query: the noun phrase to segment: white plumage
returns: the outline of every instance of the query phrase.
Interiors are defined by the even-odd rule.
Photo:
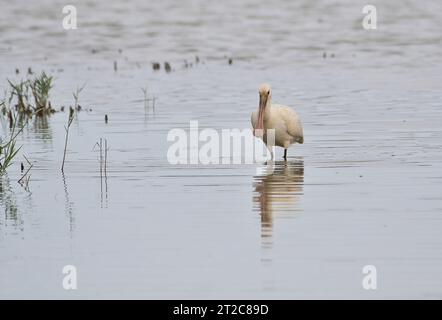
[[[287,150],[291,144],[298,143],[302,144],[304,142],[304,138],[302,125],[298,115],[293,109],[287,106],[271,103],[271,89],[269,85],[264,84],[259,87],[260,102],[258,110],[252,113],[251,120],[255,135],[260,136],[260,132],[256,131],[260,129],[263,130],[263,135],[261,136],[268,147],[272,147],[271,141],[267,141],[267,129],[275,129],[275,145],[284,148],[284,157],[286,160]]]

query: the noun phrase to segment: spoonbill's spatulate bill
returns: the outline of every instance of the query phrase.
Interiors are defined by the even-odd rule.
[[[267,141],[267,129],[275,129],[275,145],[284,148],[284,159],[286,159],[289,146],[295,143],[303,144],[304,140],[302,124],[296,112],[290,107],[271,103],[271,87],[267,84],[262,84],[259,89],[259,106],[258,110],[252,113],[251,120],[255,135],[259,136],[258,129],[262,133],[261,137],[271,151],[272,146],[270,141]]]

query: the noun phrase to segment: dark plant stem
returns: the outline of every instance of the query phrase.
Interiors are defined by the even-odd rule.
[[[64,174],[64,167],[66,156],[67,147],[69,134],[69,130],[71,125],[73,121],[74,115],[74,109],[72,108],[70,108],[68,123],[67,127],[65,127],[66,134],[65,137],[65,142],[63,158],[61,169],[61,170]]]

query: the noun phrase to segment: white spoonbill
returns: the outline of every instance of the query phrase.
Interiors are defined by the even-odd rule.
[[[275,129],[275,145],[284,148],[284,159],[287,160],[287,150],[291,144],[298,143],[303,144],[304,140],[302,124],[296,112],[290,107],[271,103],[271,98],[272,94],[270,86],[267,84],[262,84],[259,88],[259,109],[253,112],[251,118],[252,125],[254,129],[254,135],[260,136],[271,152],[273,156],[271,141],[267,142],[267,129]],[[256,130],[263,130],[257,133]]]

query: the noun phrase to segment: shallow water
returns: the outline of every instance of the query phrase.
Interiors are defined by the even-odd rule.
[[[140,1],[110,4],[105,1],[77,1],[79,30],[65,32],[61,27],[63,2],[45,0],[33,5],[21,0],[5,6],[0,26],[0,90],[6,89],[6,78],[20,79],[30,66],[36,73],[43,69],[56,76],[51,102],[55,106],[72,105],[72,90],[87,83],[79,98],[84,110],[79,113],[71,128],[65,175],[60,173],[67,113],[58,112],[45,121],[29,121],[19,139],[22,149],[18,159],[0,182],[0,298],[425,298],[442,298],[442,212],[441,181],[442,132],[441,3],[429,1],[403,1],[375,2],[379,14],[377,31],[361,29],[363,1],[322,1],[315,5],[309,1],[241,2],[189,1],[178,4]],[[281,161],[282,151],[278,150],[272,174],[265,163],[229,165],[171,165],[167,160],[167,133],[174,128],[189,128],[189,120],[198,120],[200,128],[250,128],[250,113],[258,107],[257,87],[262,80],[272,83],[274,101],[294,106],[304,123],[305,145],[291,147],[287,164]],[[378,290],[367,291],[362,288],[362,267],[374,264],[378,273]],[[78,271],[78,291],[64,291],[62,267],[75,264]],[[107,178],[100,175],[99,153],[95,144],[103,137],[109,144]],[[18,184],[23,154],[33,162],[28,192]],[[170,61],[174,72],[152,71],[151,61]],[[146,108],[142,90],[145,86],[157,100]],[[194,64],[192,68],[184,68],[184,59]],[[4,122],[2,135],[9,130]]]

